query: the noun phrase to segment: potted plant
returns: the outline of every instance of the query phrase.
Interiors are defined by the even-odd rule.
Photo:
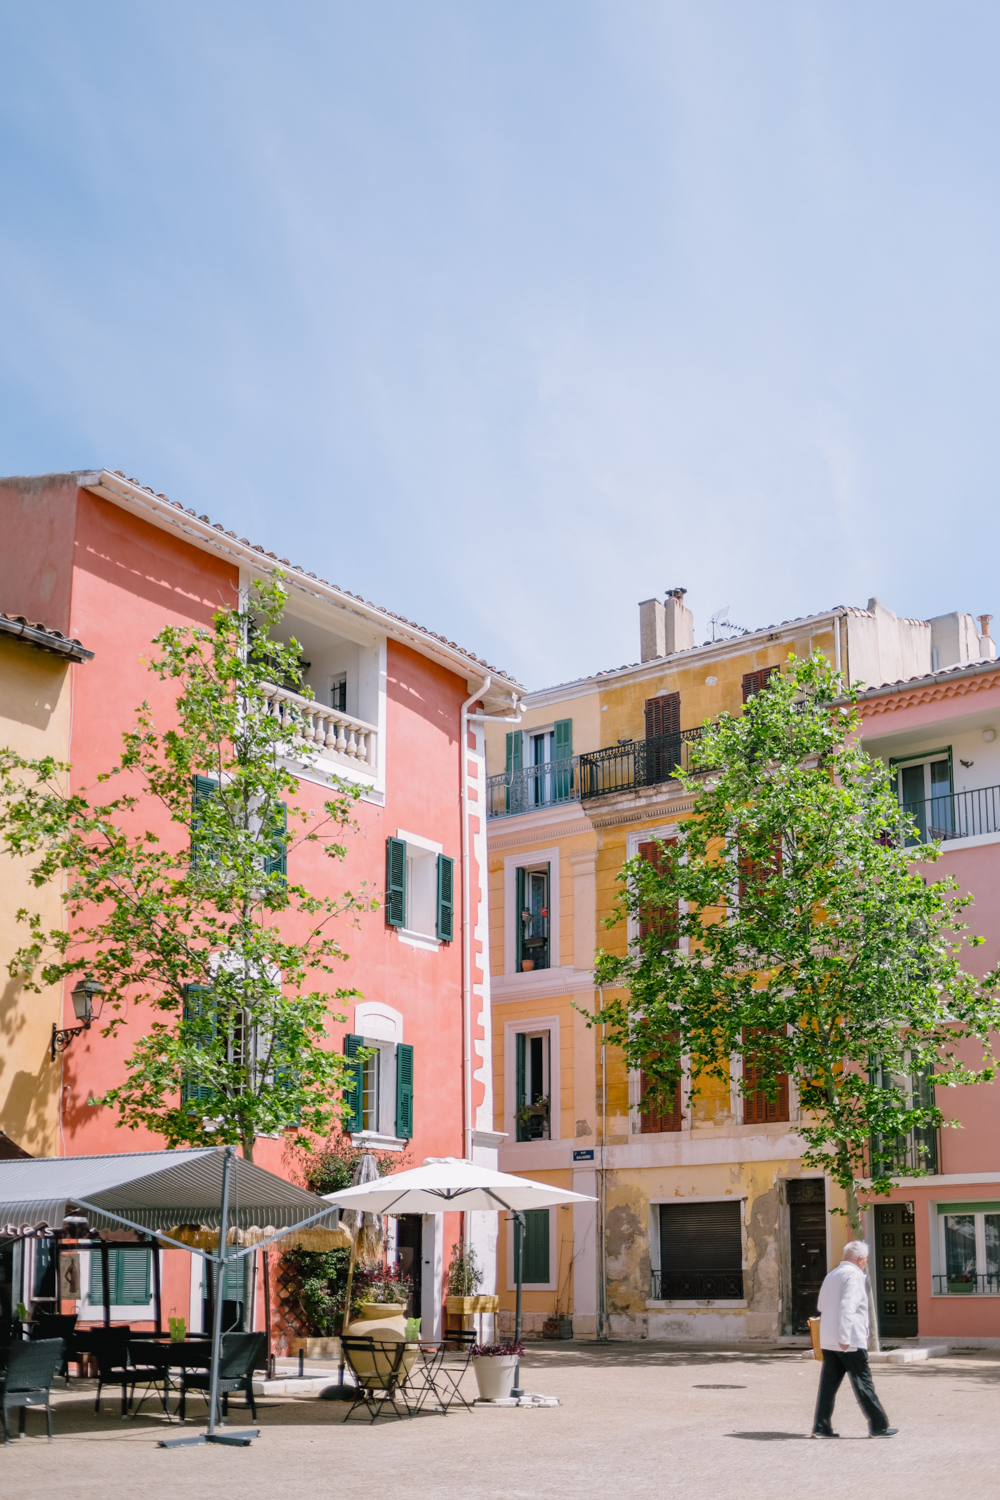
[[[494,1401],[504,1399],[510,1396],[518,1361],[524,1355],[524,1345],[519,1341],[508,1340],[496,1343],[475,1345],[472,1352],[472,1363],[475,1371],[480,1397],[483,1401]]]

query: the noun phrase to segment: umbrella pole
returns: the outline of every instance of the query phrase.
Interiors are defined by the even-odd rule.
[[[353,1276],[356,1260],[357,1239],[360,1232],[360,1224],[352,1241],[346,1286],[344,1312],[342,1322],[341,1339],[346,1335],[350,1317],[350,1307]],[[339,1383],[343,1387],[346,1361],[342,1345],[339,1373]]]
[[[218,1273],[216,1281],[213,1314],[208,1430],[209,1438],[215,1434],[218,1397],[219,1366],[220,1362],[222,1309],[225,1287],[224,1281],[227,1243],[229,1186],[234,1147],[228,1146],[225,1150],[223,1168],[218,1256]]]
[[[269,1261],[269,1252],[266,1247],[263,1252],[263,1287],[265,1307],[265,1327],[267,1342],[267,1371],[269,1380],[274,1378],[274,1357],[272,1351],[272,1332],[270,1286]]]
[[[516,1290],[515,1327],[515,1342],[520,1343],[522,1328],[522,1280],[525,1221],[523,1211],[514,1211],[514,1239]],[[519,1399],[525,1394],[520,1384],[520,1361],[519,1356],[515,1368],[514,1383],[510,1393],[511,1397]]]

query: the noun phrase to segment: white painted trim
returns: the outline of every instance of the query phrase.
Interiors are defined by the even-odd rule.
[[[1000,1172],[931,1175],[917,1178],[900,1178],[892,1180],[892,1190],[948,1186],[949,1185],[960,1186],[995,1183],[1000,1183]],[[870,1179],[860,1179],[858,1185],[865,1189],[870,1188],[871,1184]],[[887,1198],[879,1201],[886,1203],[893,1201]]]
[[[409,1145],[411,1141],[376,1132],[362,1131],[351,1133],[351,1142],[364,1146],[369,1146],[378,1150],[403,1152]]]
[[[941,841],[937,844],[942,856],[963,850],[987,846],[1000,843],[1000,832],[957,839]],[[919,856],[915,855],[915,862],[919,862]],[[929,846],[917,846],[921,849]],[[958,792],[959,797],[964,794]]]
[[[374,1039],[398,1043],[404,1040],[404,1017],[400,1012],[380,1001],[363,1001],[356,1004],[354,1012],[354,1034],[370,1036]]]
[[[538,1148],[548,1148],[560,1140],[561,1088],[560,1065],[560,1021],[558,1016],[545,1016],[504,1023],[504,1128],[510,1140],[515,1143],[519,1151],[532,1153]],[[517,1072],[516,1063],[516,1036],[520,1033],[530,1033],[548,1030],[550,1035],[549,1069],[550,1127],[550,1139],[531,1142],[517,1142],[516,1101]]]
[[[549,1279],[545,1282],[532,1282],[522,1281],[522,1291],[558,1290],[557,1281],[557,1242],[558,1224],[555,1217],[557,1212],[556,1207],[551,1207],[547,1210],[549,1214]],[[509,1214],[506,1218],[506,1274],[508,1291],[516,1291],[516,1282],[514,1276],[513,1216]]]
[[[560,934],[560,846],[525,851],[504,858],[504,973],[512,977],[516,972],[516,923],[517,919],[516,900],[517,886],[516,873],[519,868],[530,868],[548,863],[549,867],[549,945],[550,973],[553,960],[561,957]],[[533,971],[527,978],[535,979]]]
[[[428,952],[437,952],[441,945],[442,940],[435,937],[396,927],[395,931],[398,940],[403,943]]]
[[[492,976],[491,981],[492,998],[495,1003],[533,999],[545,999],[578,994],[592,993],[594,989],[593,976],[589,971],[576,970],[571,965],[526,973],[510,973]]]

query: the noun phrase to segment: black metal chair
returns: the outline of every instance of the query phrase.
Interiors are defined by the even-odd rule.
[[[45,1405],[48,1441],[53,1441],[50,1399],[51,1384],[65,1356],[65,1345],[63,1339],[51,1339],[12,1343],[7,1353],[6,1367],[0,1378],[0,1399],[5,1446],[10,1442],[8,1411],[19,1407],[19,1435],[24,1435],[27,1406]]]
[[[148,1365],[136,1366],[130,1362],[129,1345],[132,1334],[129,1324],[109,1328],[94,1329],[87,1333],[87,1350],[94,1355],[98,1367],[97,1388],[94,1411],[99,1413],[102,1388],[106,1385],[118,1385],[121,1389],[121,1418],[126,1418],[133,1400],[136,1386],[141,1381],[147,1382],[147,1393],[150,1386],[164,1382],[163,1402],[166,1410],[166,1387],[169,1374],[162,1366]]]
[[[230,1333],[222,1336],[221,1344],[218,1387],[222,1402],[223,1421],[228,1415],[228,1397],[231,1392],[242,1389],[254,1420],[258,1418],[253,1391],[253,1371],[266,1365],[265,1348],[266,1336],[264,1332],[250,1333]],[[178,1414],[182,1423],[186,1418],[186,1395],[189,1390],[200,1391],[208,1404],[211,1379],[211,1369],[187,1370],[182,1371]]]
[[[383,1412],[390,1411],[400,1420],[403,1415],[396,1404],[396,1395],[401,1397],[406,1417],[412,1417],[413,1411],[406,1388],[406,1380],[417,1358],[418,1350],[412,1341],[385,1342],[365,1337],[344,1336],[341,1341],[343,1356],[354,1377],[357,1387],[357,1395],[343,1420],[348,1421],[360,1405],[371,1413],[371,1423]],[[381,1399],[376,1399],[376,1392],[381,1392]]]
[[[59,1372],[64,1375],[67,1386],[69,1382],[68,1365],[70,1360],[76,1358],[75,1330],[77,1322],[77,1315],[43,1313],[38,1313],[32,1324],[29,1337],[31,1341],[41,1341],[62,1338],[66,1345],[63,1363]]]

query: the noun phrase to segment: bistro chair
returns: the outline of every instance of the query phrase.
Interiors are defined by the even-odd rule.
[[[341,1341],[343,1356],[355,1379],[357,1394],[344,1419],[348,1421],[359,1406],[370,1412],[371,1422],[388,1409],[400,1420],[404,1414],[395,1403],[397,1394],[401,1397],[406,1417],[412,1417],[412,1410],[408,1399],[405,1382],[419,1351],[405,1340],[380,1342],[372,1338],[345,1336]],[[379,1391],[382,1399],[375,1399]]]
[[[242,1389],[254,1421],[258,1418],[253,1390],[253,1371],[265,1367],[266,1334],[262,1332],[249,1333],[231,1333],[223,1335],[221,1343],[218,1389],[222,1399],[222,1420],[228,1416],[228,1397],[231,1392]],[[208,1404],[212,1371],[208,1369],[188,1370],[182,1370],[178,1416],[182,1423],[186,1418],[186,1395],[189,1390],[200,1391]]]
[[[87,1334],[88,1351],[92,1353],[98,1365],[97,1388],[94,1411],[99,1412],[102,1387],[106,1385],[118,1385],[121,1389],[121,1418],[126,1418],[133,1400],[136,1386],[142,1380],[154,1385],[164,1378],[163,1367],[151,1365],[134,1366],[130,1360],[129,1345],[132,1334],[129,1324],[110,1328],[94,1329]],[[166,1401],[166,1392],[164,1391],[164,1406]]]
[[[19,1435],[24,1436],[27,1406],[45,1405],[48,1441],[52,1441],[52,1422],[50,1400],[51,1385],[57,1371],[65,1358],[65,1345],[62,1339],[24,1341],[11,1344],[7,1353],[6,1368],[0,1378],[0,1399],[5,1446],[10,1442],[8,1411],[19,1407]]]
[[[69,1315],[46,1313],[42,1312],[37,1315],[32,1323],[29,1336],[32,1341],[42,1341],[60,1338],[65,1341],[65,1351],[64,1360],[59,1372],[64,1375],[66,1384],[69,1384],[68,1362],[76,1357],[77,1351],[74,1333],[77,1322],[77,1314]]]

